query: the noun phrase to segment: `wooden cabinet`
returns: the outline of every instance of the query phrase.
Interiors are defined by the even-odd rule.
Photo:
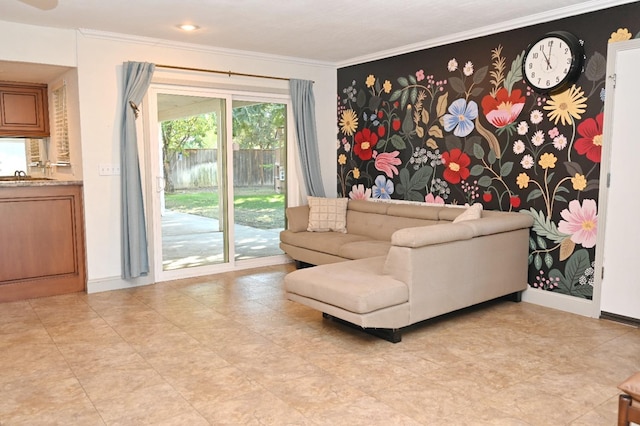
[[[0,302],[55,295],[86,290],[86,277],[83,214],[81,185],[38,185],[26,186],[0,187]]]
[[[46,137],[50,135],[48,105],[47,88],[47,84],[39,84],[7,82],[0,82],[0,136],[11,137]]]

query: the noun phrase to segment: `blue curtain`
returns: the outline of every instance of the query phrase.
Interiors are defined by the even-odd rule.
[[[315,116],[315,101],[313,93],[313,81],[292,79],[289,84],[293,110],[293,115],[298,143],[302,171],[307,195],[319,197],[324,197],[325,195],[320,169],[320,164]]]
[[[122,257],[122,264],[123,278],[129,279],[147,275],[149,271],[149,262],[147,248],[147,239],[137,141],[136,125],[135,121],[139,112],[138,107],[149,86],[155,68],[154,64],[134,62],[124,62],[123,67],[122,126],[121,131],[121,175]]]

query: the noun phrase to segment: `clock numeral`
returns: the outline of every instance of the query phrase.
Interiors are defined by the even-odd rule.
[[[538,53],[536,52],[535,51],[532,55],[533,59],[537,59],[538,57]]]
[[[547,87],[551,86],[551,84],[550,80],[548,80],[547,79],[546,84]]]

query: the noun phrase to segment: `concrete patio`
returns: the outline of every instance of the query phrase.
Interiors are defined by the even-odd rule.
[[[162,218],[163,266],[164,270],[169,270],[222,263],[224,262],[224,245],[223,232],[219,231],[219,224],[218,220],[170,210],[166,210]],[[283,229],[273,229],[265,230],[236,224],[234,228],[235,250],[235,259],[240,260],[279,255],[283,254],[279,247],[279,232]]]

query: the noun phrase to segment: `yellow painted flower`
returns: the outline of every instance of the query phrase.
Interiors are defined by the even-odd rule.
[[[611,33],[610,40],[609,38],[608,43],[618,42],[621,41],[625,41],[631,39],[632,35],[628,30],[627,28],[620,28],[615,32]]]
[[[384,92],[388,94],[389,93],[391,92],[392,86],[391,82],[389,80],[385,80],[384,84],[383,85]]]
[[[573,185],[573,189],[577,191],[582,191],[586,188],[587,184],[587,182],[585,176],[581,174],[577,173],[576,173],[574,177],[570,178]]]
[[[368,88],[372,87],[375,83],[376,79],[374,75],[373,76],[372,74],[368,76],[366,80],[366,85]]]
[[[516,182],[519,188],[522,189],[527,188],[530,181],[530,180],[529,176],[525,173],[521,173],[517,176]]]
[[[355,179],[359,179],[360,175],[360,171],[359,168],[354,168],[353,171],[353,176]]]
[[[549,153],[544,153],[540,158],[538,162],[539,165],[544,169],[555,168],[555,165],[557,161],[557,159],[553,154]]]
[[[351,109],[343,111],[342,115],[340,119],[339,124],[341,128],[342,133],[351,136],[355,133],[358,125],[358,119],[355,112]]]
[[[340,165],[344,165],[346,164],[347,158],[345,154],[340,154],[338,158],[338,162]]]
[[[550,111],[547,115],[556,125],[560,119],[563,125],[572,124],[574,119],[580,119],[582,114],[586,111],[586,105],[585,103],[587,99],[584,95],[584,91],[574,85],[571,88],[561,93],[555,95],[551,95],[551,99],[549,99],[544,107],[545,110]]]

